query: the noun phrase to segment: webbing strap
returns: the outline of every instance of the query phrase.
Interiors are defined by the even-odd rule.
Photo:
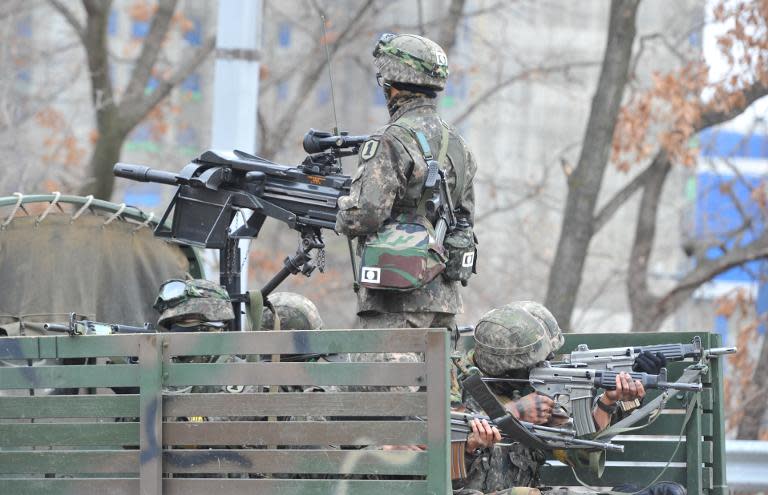
[[[248,291],[247,296],[248,296],[247,307],[247,314],[250,324],[250,329],[253,331],[261,330],[261,321],[264,308],[264,304],[263,297],[260,290],[257,289]]]
[[[413,126],[415,119],[407,116],[400,118],[396,123],[390,124],[399,127],[407,131],[414,136],[419,146],[422,153],[422,157],[426,163],[434,159],[428,142],[423,132],[415,130]],[[449,134],[447,126],[441,120],[442,129],[441,142],[437,160],[439,168],[443,169],[448,148]],[[417,203],[416,212],[417,215],[426,216],[426,203],[429,198],[425,190],[422,189],[422,194]]]
[[[670,391],[665,391],[661,395],[649,403],[634,411],[631,415],[597,434],[594,439],[603,438],[610,439],[617,435],[639,430],[648,426],[661,416],[661,412],[666,404]],[[686,407],[686,414],[682,425],[677,444],[672,454],[662,470],[647,486],[634,494],[640,493],[658,481],[667,470],[678,451],[687,426],[700,400],[700,395],[694,392],[689,394],[693,397]],[[589,452],[589,471],[601,478],[604,462],[599,458],[600,452]],[[690,383],[706,372],[706,368],[696,367],[689,367],[683,373],[679,380],[681,382]],[[591,490],[596,490],[584,482],[579,478],[573,465],[570,465],[576,480],[583,486]],[[637,426],[631,426],[646,416],[645,411],[652,410],[648,415],[650,419],[644,424]],[[619,495],[621,492],[605,491],[598,491],[609,495]]]
[[[679,449],[687,426],[694,412],[698,406],[699,400],[699,393],[693,392],[693,398],[687,405],[685,418],[682,425],[678,440],[671,456],[663,468],[655,478],[646,486],[638,491],[627,494],[626,492],[616,492],[608,490],[599,490],[582,481],[578,476],[573,466],[570,466],[576,480],[584,487],[597,493],[612,495],[636,495],[646,490],[658,481],[664,474],[671,464]]]

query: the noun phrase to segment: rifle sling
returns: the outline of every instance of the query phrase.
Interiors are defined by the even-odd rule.
[[[403,117],[396,122],[389,125],[400,127],[413,135],[421,151],[425,164],[434,159],[431,149],[425,135],[420,131],[415,130],[412,126],[415,122],[415,119],[408,117]],[[448,126],[441,120],[441,125],[442,129],[441,136],[440,147],[437,158],[438,166],[445,171],[445,162],[447,155],[450,138]],[[451,198],[455,205],[462,194],[465,183],[464,164],[462,160],[460,168],[454,165],[457,179],[456,186]],[[422,215],[426,215],[426,202],[429,198],[424,189],[422,189],[422,195],[419,199],[417,205],[417,214]],[[412,169],[406,175],[409,179],[412,172]]]
[[[529,448],[536,449],[549,449],[550,447],[531,433],[523,426],[518,421],[515,417],[508,413],[483,381],[480,375],[471,375],[462,381],[462,387],[477,401],[480,406],[502,432],[516,441]]]

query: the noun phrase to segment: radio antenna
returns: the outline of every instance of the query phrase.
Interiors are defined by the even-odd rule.
[[[324,14],[321,14],[320,18],[321,18],[323,37],[325,48],[330,85],[331,98],[334,121],[334,135],[338,135],[339,131],[338,121],[336,109],[334,85],[332,74],[331,59],[330,52],[328,47],[329,43],[326,27],[326,19]]]
[[[323,37],[327,62],[331,96],[332,107],[334,119],[334,130],[333,135],[338,136],[339,134],[339,128],[335,100],[335,95],[334,84],[332,75],[331,58],[329,48],[329,39],[327,33],[325,15],[321,13],[320,17],[322,26]],[[357,268],[353,245],[351,238],[347,237],[347,241],[353,275],[353,289],[356,294],[359,290],[359,284],[357,276]],[[341,166],[341,157],[338,157],[339,163]]]

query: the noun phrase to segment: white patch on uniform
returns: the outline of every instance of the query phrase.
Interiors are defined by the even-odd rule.
[[[466,252],[468,253],[464,253],[462,260],[462,267],[473,267],[475,253],[473,252]]]
[[[436,60],[438,65],[445,66],[447,65],[447,57],[445,53],[441,50],[437,49],[435,51]]]
[[[361,156],[362,160],[367,160],[373,157],[378,149],[379,141],[375,140],[369,140],[364,142],[361,148]]]
[[[361,267],[361,282],[364,283],[376,284],[380,284],[380,268],[376,267]]]

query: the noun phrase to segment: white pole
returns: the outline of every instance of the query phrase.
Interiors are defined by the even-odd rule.
[[[219,0],[212,126],[212,148],[228,150],[238,149],[252,154],[257,148],[257,113],[259,82],[259,57],[261,42],[262,0]],[[246,293],[248,281],[248,250],[251,240],[240,240],[239,245],[241,253],[241,292]],[[239,215],[232,224],[235,228],[243,223]],[[246,328],[244,318],[241,318],[241,328]]]

